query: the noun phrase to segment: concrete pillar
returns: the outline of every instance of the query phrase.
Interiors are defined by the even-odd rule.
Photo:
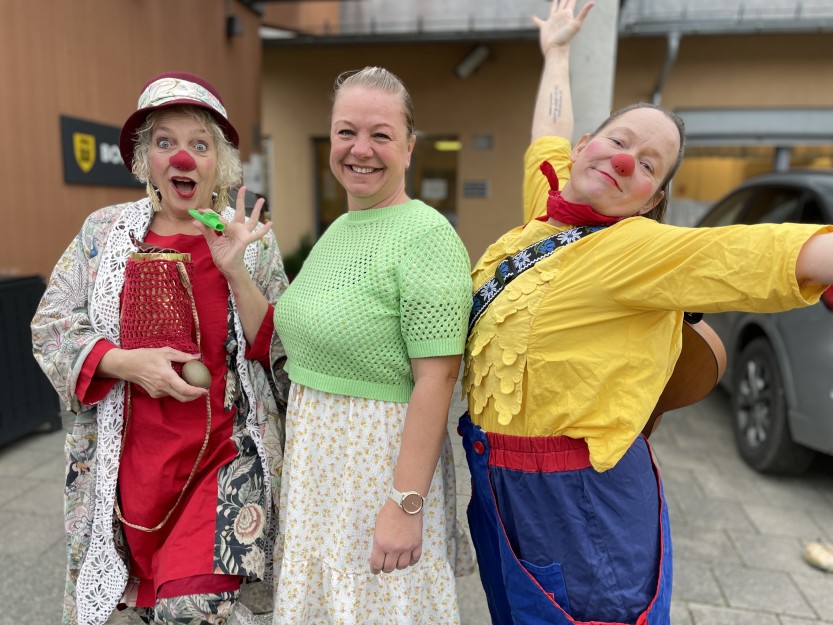
[[[773,165],[773,171],[787,171],[790,169],[791,153],[792,151],[790,147],[782,146],[776,146]]]
[[[618,18],[619,0],[596,0],[595,6],[591,10],[584,23],[582,29],[573,41],[571,49],[571,83],[575,122],[573,143],[583,134],[593,130],[608,117],[611,110],[616,62],[616,54],[618,38]],[[576,13],[587,0],[581,0],[577,4]]]

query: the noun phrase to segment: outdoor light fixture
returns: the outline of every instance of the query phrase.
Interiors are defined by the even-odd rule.
[[[479,44],[467,53],[465,57],[456,65],[454,71],[458,78],[465,79],[475,72],[490,55],[490,49],[485,45]]]
[[[229,14],[226,18],[226,36],[230,39],[243,33],[243,26],[241,20],[237,16],[233,14]]]

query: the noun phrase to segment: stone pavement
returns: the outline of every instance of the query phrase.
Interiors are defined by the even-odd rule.
[[[806,475],[794,478],[778,478],[759,475],[745,466],[735,452],[730,433],[727,399],[719,389],[698,405],[668,414],[651,440],[660,463],[671,514],[675,554],[672,624],[677,625],[806,625],[833,622],[833,576],[811,568],[800,557],[805,542],[820,539],[833,542],[833,458],[820,458]],[[65,559],[62,516],[63,432],[35,433],[0,450],[0,615],[0,625],[59,625],[60,619]],[[458,587],[463,625],[487,625],[490,621],[477,575],[459,580]],[[456,397],[450,413],[449,424],[457,462],[458,504],[463,521],[470,487],[461,445],[454,429],[464,404]],[[136,622],[121,615],[110,624]]]

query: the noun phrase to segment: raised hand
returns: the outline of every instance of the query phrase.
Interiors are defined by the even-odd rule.
[[[192,223],[201,231],[207,242],[215,264],[223,275],[229,280],[246,272],[243,262],[244,251],[249,244],[262,238],[271,229],[271,221],[260,227],[259,218],[261,209],[264,203],[262,198],[258,199],[253,209],[251,216],[247,218],[245,212],[245,197],[246,187],[242,186],[238,191],[235,206],[235,213],[230,222],[220,218],[225,227],[221,235],[214,230],[196,220]],[[200,209],[201,213],[210,209]]]
[[[545,21],[533,15],[533,20],[539,29],[539,42],[541,50],[544,55],[551,49],[569,44],[575,35],[580,29],[586,16],[594,5],[593,1],[587,2],[582,8],[577,16],[575,14],[576,0],[552,0],[550,14]]]

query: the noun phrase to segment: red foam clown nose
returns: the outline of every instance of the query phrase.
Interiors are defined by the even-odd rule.
[[[635,162],[632,156],[628,154],[616,154],[611,159],[611,163],[616,173],[622,176],[629,176],[634,172]]]
[[[181,150],[170,159],[170,165],[181,171],[193,171],[196,167],[196,163],[193,157],[183,150]]]

